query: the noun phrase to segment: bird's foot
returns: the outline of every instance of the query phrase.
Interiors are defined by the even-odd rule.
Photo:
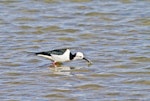
[[[56,64],[56,62],[53,62],[52,65],[55,66]]]
[[[62,65],[62,63],[58,62],[53,62],[51,66],[52,67],[58,67]]]

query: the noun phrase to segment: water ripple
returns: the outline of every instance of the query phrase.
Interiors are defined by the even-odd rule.
[[[150,98],[149,87],[150,83],[149,79],[150,45],[149,31],[150,22],[149,15],[150,17],[149,8],[150,10],[149,0],[145,0],[141,1],[137,0],[112,0],[108,1],[104,0],[53,0],[26,0],[22,1],[18,0],[1,0],[0,3],[0,69],[1,78],[0,83],[0,95],[1,100],[22,101],[29,101],[34,100],[43,101],[52,100],[57,101],[61,100],[68,101],[84,101],[91,100],[95,101],[102,100],[125,100],[148,101]],[[65,47],[70,48],[73,53],[79,51],[84,52],[85,56],[93,62],[93,65],[88,66],[84,61],[74,61],[65,63],[61,66],[57,67],[51,67],[51,61],[33,55],[34,52],[61,48]]]

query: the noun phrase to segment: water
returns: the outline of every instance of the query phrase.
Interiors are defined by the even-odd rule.
[[[149,78],[150,74],[150,5],[150,0],[108,0],[110,1],[102,0],[10,0],[1,0],[0,3],[0,67],[0,97],[1,101],[128,101],[150,101],[150,82]],[[61,66],[56,68],[50,66],[51,62],[49,60],[39,57],[31,55],[30,52],[37,52],[41,51],[62,48],[66,47],[70,48],[73,52],[81,51],[85,53],[86,57],[92,61],[93,65],[88,66],[85,61],[76,61],[65,63]]]

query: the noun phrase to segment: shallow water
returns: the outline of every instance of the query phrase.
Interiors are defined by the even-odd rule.
[[[1,0],[0,3],[0,67],[0,99],[3,101],[74,101],[128,101],[149,101],[150,99],[150,54],[150,0],[108,0],[110,1],[102,0],[28,0]],[[37,52],[41,51],[62,48],[66,48],[64,47],[70,48],[73,52],[82,51],[86,56],[89,59],[93,62],[93,65],[88,66],[85,61],[74,61],[65,63],[61,66],[56,68],[50,66],[51,62],[46,59],[32,55],[31,52]]]

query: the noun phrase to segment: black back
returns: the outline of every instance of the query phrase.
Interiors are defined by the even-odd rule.
[[[64,52],[68,49],[57,49],[55,50],[49,51],[50,54],[60,55],[64,54]]]
[[[55,49],[57,50],[48,51],[35,53],[36,55],[40,54],[44,55],[51,56],[51,54],[60,55],[64,54],[64,52],[68,49]]]

